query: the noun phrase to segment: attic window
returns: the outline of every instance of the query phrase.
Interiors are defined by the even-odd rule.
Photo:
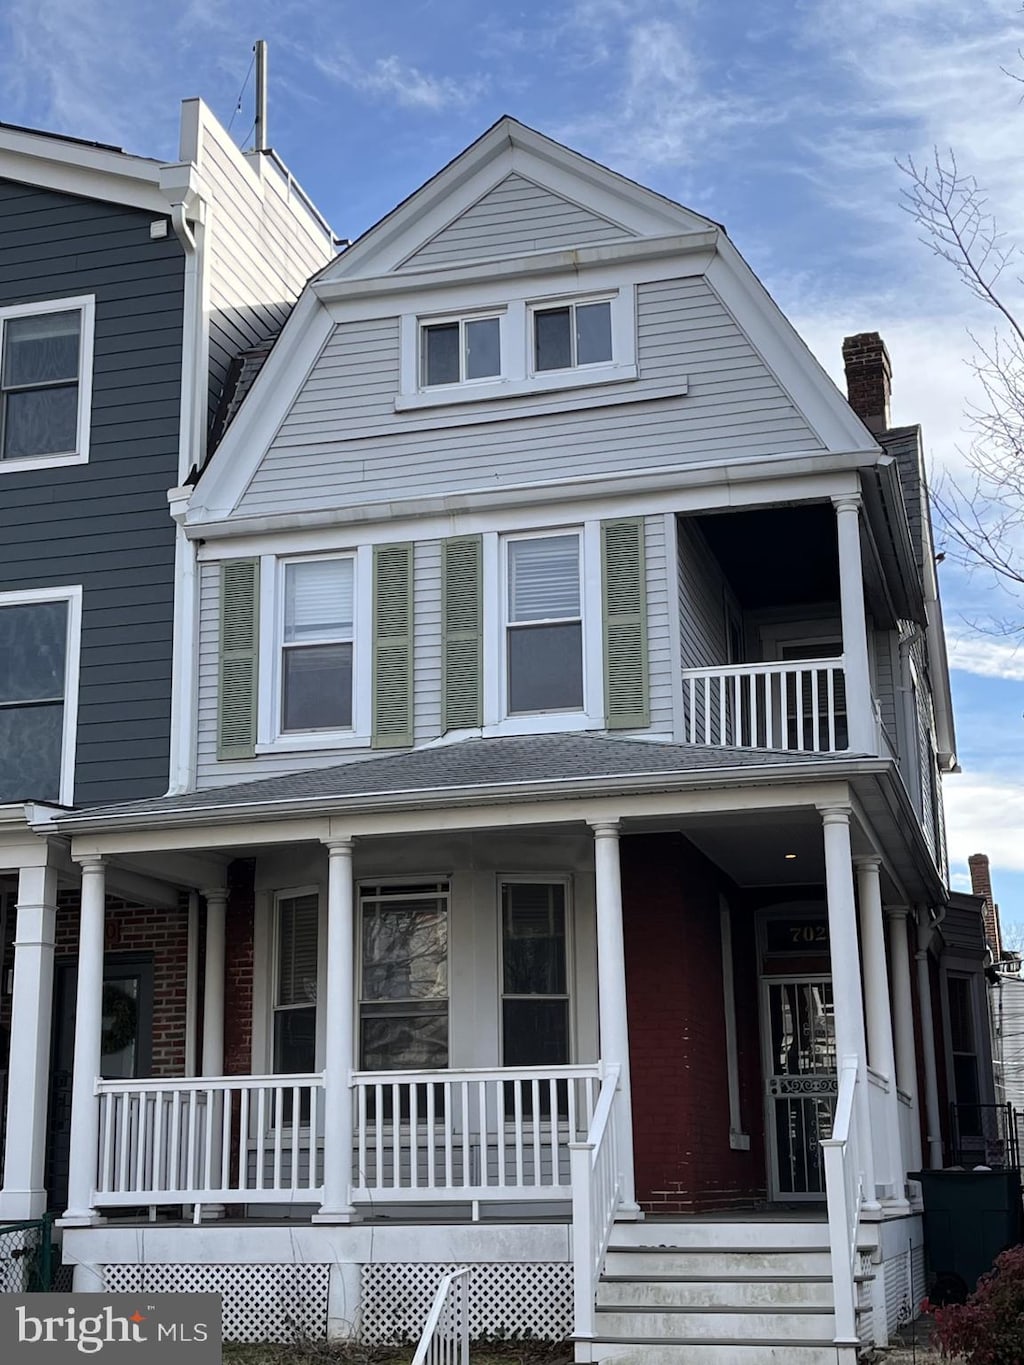
[[[569,303],[555,307],[538,308],[534,310],[534,367],[537,372],[568,369],[611,362],[612,356],[611,301],[603,300],[583,303]]]
[[[459,318],[427,323],[421,325],[421,384],[424,388],[465,383],[471,381],[498,377],[501,372],[500,349],[500,318],[496,316]]]

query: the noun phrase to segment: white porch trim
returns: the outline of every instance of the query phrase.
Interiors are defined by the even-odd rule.
[[[323,1201],[314,1222],[345,1223],[355,1215],[351,1200],[353,1121],[352,1077],[355,1052],[354,1014],[352,1000],[355,987],[353,845],[350,839],[328,841],[329,872],[328,876],[327,985],[325,1015],[324,1187]]]
[[[96,1086],[101,1064],[105,893],[105,862],[101,857],[81,858],[82,874],[74,1061],[72,1087],[70,1158],[67,1208],[60,1222],[63,1227],[89,1225],[96,1218],[92,1201],[98,1154],[98,1135]]]

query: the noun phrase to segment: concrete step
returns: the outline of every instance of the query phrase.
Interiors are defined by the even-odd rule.
[[[823,1221],[802,1221],[792,1220],[752,1221],[702,1218],[673,1221],[652,1218],[641,1222],[620,1222],[613,1226],[610,1242],[612,1247],[643,1246],[700,1247],[736,1247],[827,1248],[829,1241],[828,1224]]]
[[[831,1340],[801,1342],[756,1341],[748,1339],[709,1339],[698,1342],[667,1342],[655,1338],[641,1339],[625,1339],[599,1338],[586,1345],[589,1356],[581,1355],[577,1346],[577,1359],[590,1359],[594,1361],[612,1361],[616,1365],[837,1365],[837,1349]]]
[[[832,1282],[827,1276],[814,1277],[803,1275],[756,1279],[744,1276],[707,1280],[701,1277],[663,1276],[641,1279],[630,1277],[603,1277],[598,1286],[597,1299],[598,1307],[730,1307],[740,1309],[760,1308],[778,1312],[791,1307],[818,1307],[832,1309],[834,1300]]]
[[[779,1276],[831,1276],[831,1259],[827,1248],[814,1249],[758,1248],[678,1248],[634,1246],[608,1249],[604,1269],[605,1275],[628,1278],[644,1278],[655,1276],[702,1278],[712,1281],[731,1276],[759,1279],[773,1279]]]
[[[784,1311],[738,1310],[725,1307],[710,1311],[704,1309],[648,1307],[643,1309],[598,1308],[594,1326],[598,1335],[605,1338],[650,1339],[666,1342],[691,1342],[722,1339],[771,1341],[790,1344],[801,1341],[818,1342],[834,1338],[834,1316],[829,1308]]]

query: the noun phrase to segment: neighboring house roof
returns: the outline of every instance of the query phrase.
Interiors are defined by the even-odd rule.
[[[208,444],[207,463],[238,411],[241,404],[267,359],[280,331],[280,327],[275,333],[257,346],[242,351],[232,361],[225,379],[224,385],[212,423]]]
[[[129,824],[137,818],[190,813],[211,814],[232,808],[334,800],[386,798],[551,784],[553,795],[574,795],[569,783],[651,778],[655,780],[697,771],[718,777],[735,770],[794,768],[834,761],[837,766],[848,765],[848,756],[655,743],[575,734],[467,739],[428,747],[404,754],[379,757],[155,800],[78,811],[60,824],[74,826],[115,819]]]

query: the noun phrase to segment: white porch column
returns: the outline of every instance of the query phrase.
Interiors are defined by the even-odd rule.
[[[592,823],[595,845],[596,900],[600,1050],[601,1062],[618,1064],[620,1071],[620,1121],[617,1137],[623,1179],[620,1215],[636,1215],[639,1211],[635,1196],[635,1188],[629,1052],[618,822]]]
[[[95,1088],[100,1072],[102,1041],[102,1011],[104,948],[105,864],[101,857],[88,857],[80,860],[82,872],[74,1063],[72,1086],[68,1207],[60,1221],[63,1226],[86,1226],[96,1220],[91,1198],[96,1184],[98,1148],[98,1110]]]
[[[329,861],[325,1022],[324,1173],[324,1201],[312,1221],[323,1223],[349,1223],[356,1213],[350,1202],[354,1127],[352,1077],[355,1047],[354,1026],[354,988],[355,984],[354,929],[353,840],[345,839],[327,841]]]
[[[864,1179],[864,1211],[880,1210],[876,1192],[867,1095],[866,1053],[862,1001],[862,987],[853,876],[850,831],[851,812],[847,806],[822,809],[829,930],[836,1052],[840,1069],[847,1058],[856,1058],[858,1066],[858,1100],[856,1110],[859,1148]]]
[[[224,1016],[227,888],[215,888],[202,891],[206,904],[205,965],[204,977],[202,1055],[201,1071],[204,1076],[222,1076],[224,1064]]]
[[[918,1092],[916,1051],[911,988],[911,971],[907,935],[908,906],[887,906],[886,910],[892,983],[896,1075],[898,1088],[911,1098],[911,1149],[902,1155],[906,1169],[919,1170],[921,1161],[920,1126],[920,1112]]]
[[[857,877],[867,1025],[868,1058],[871,1068],[887,1077],[888,1089],[885,1099],[885,1133],[873,1133],[877,1153],[883,1156],[884,1182],[892,1187],[887,1200],[904,1210],[908,1207],[905,1197],[906,1168],[900,1143],[897,1087],[880,882],[881,859],[876,856],[861,856],[854,859]]]
[[[918,948],[916,954],[918,977],[918,988],[923,1054],[922,1058],[924,1074],[926,1127],[929,1169],[942,1169],[943,1157],[935,1048],[941,1037],[936,1036],[933,1014],[928,950],[932,935],[932,927],[927,908],[920,906],[918,924]]]
[[[52,1010],[57,877],[56,868],[45,865],[20,867],[16,919],[13,995],[11,1005],[10,1044],[8,1071],[8,1114],[4,1166],[4,1185],[0,1193],[0,1222],[36,1219],[46,1211],[47,1198],[44,1175]]]
[[[836,513],[840,585],[840,597],[849,738],[849,749],[855,753],[877,753],[877,737],[870,683],[859,522],[861,505],[859,496],[846,495],[833,499]]]

